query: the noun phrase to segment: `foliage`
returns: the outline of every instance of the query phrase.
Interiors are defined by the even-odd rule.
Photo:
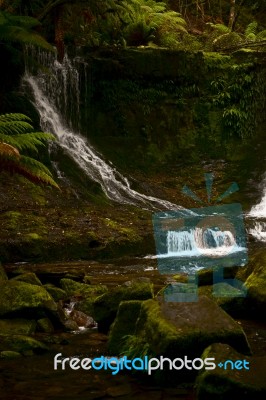
[[[52,177],[52,175],[48,168],[36,159],[21,153],[28,152],[37,153],[40,146],[44,146],[47,140],[53,140],[54,136],[50,134],[42,132],[34,132],[32,127],[30,118],[22,114],[16,114],[8,114],[0,115],[0,170],[12,173],[17,173],[36,183],[43,183],[51,185],[58,188],[58,186]]]
[[[35,31],[35,28],[40,26],[40,23],[35,18],[24,16],[13,15],[9,13],[4,11],[0,11],[0,41],[7,43],[32,44],[41,47],[48,50],[52,50],[52,46],[41,36]]]

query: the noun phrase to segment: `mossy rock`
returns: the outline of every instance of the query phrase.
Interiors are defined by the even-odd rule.
[[[71,279],[64,278],[60,280],[60,282],[61,288],[66,292],[68,296],[81,296],[85,298],[88,297],[94,297],[97,295],[103,294],[107,291],[107,287],[103,285],[89,285],[84,283],[80,283],[75,281]]]
[[[245,282],[245,285],[247,289],[247,299],[249,302],[251,307],[255,310],[257,315],[259,314],[263,319],[265,310],[266,302],[266,253],[264,257],[257,261],[255,265],[252,273],[250,274]]]
[[[37,340],[31,337],[22,335],[10,335],[6,336],[0,335],[0,350],[9,350],[18,352],[24,354],[30,354],[27,352],[31,352],[38,354],[48,351],[48,347],[44,344]]]
[[[231,360],[234,362],[238,360],[245,360],[250,364],[246,366],[251,370],[244,369],[232,369],[232,364],[227,365],[226,369],[218,367],[213,370],[202,370],[198,377],[196,382],[197,390],[197,400],[212,400],[237,399],[243,399],[248,400],[252,399],[261,400],[265,399],[266,395],[266,385],[265,374],[266,356],[254,357],[245,356],[237,352],[227,344],[215,343],[208,347],[203,353],[201,357],[202,359],[209,358],[215,358],[216,365],[223,363],[227,360]]]
[[[37,277],[35,273],[31,272],[27,272],[22,274],[21,274],[11,279],[10,281],[19,281],[28,283],[33,285],[42,286],[42,284],[38,277]]]
[[[226,312],[234,317],[241,317],[245,316],[246,312],[246,302],[245,295],[238,289],[224,282],[225,283],[218,283],[214,285],[205,286],[201,286],[198,291],[199,295],[205,295],[214,301]]]
[[[98,329],[103,332],[107,332],[115,318],[120,302],[124,301],[135,300],[145,300],[153,298],[153,288],[152,284],[144,282],[135,281],[131,281],[131,286],[118,286],[99,297],[94,301],[93,306],[93,317],[98,324]]]
[[[67,298],[67,294],[66,291],[51,284],[45,284],[44,287],[54,300],[56,302],[60,301],[58,300],[63,300]]]
[[[212,343],[219,342],[228,343],[244,353],[249,353],[250,349],[245,335],[241,327],[226,313],[215,303],[205,296],[200,296],[197,302],[184,303],[149,300],[142,302],[140,314],[137,323],[135,333],[140,339],[144,339],[149,345],[151,353],[158,355],[163,355],[171,357],[169,358],[184,356],[198,357],[206,347]]]
[[[52,323],[49,318],[42,318],[37,321],[37,327],[38,331],[46,333],[52,333],[54,332],[54,328]]]
[[[22,356],[19,352],[11,351],[1,351],[0,356],[0,358],[8,359],[12,359],[21,357]]]
[[[125,337],[134,333],[137,320],[139,316],[142,301],[138,300],[133,300],[129,301],[123,301],[120,303],[116,317],[111,327],[109,336],[108,347],[109,352],[114,355],[118,355],[127,349],[123,349],[123,342],[125,342]]]
[[[36,327],[36,323],[34,320],[18,319],[3,319],[1,320],[0,321],[0,331],[2,335],[16,334],[29,335],[35,332]]]
[[[42,287],[23,282],[17,281],[9,281],[4,283],[0,283],[0,315],[5,315],[13,313],[20,313],[26,310],[47,310],[53,313],[57,311],[57,307],[55,302],[46,290]]]
[[[5,270],[1,264],[0,262],[0,282],[3,282],[8,280],[7,274],[6,274]]]

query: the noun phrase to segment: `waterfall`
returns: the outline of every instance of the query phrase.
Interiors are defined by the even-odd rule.
[[[62,64],[57,61],[54,55],[40,51],[34,53],[34,57],[42,67],[37,74],[33,74],[27,66],[23,81],[32,91],[34,105],[40,116],[41,128],[45,131],[52,132],[56,137],[58,145],[73,159],[89,178],[99,183],[106,196],[112,200],[120,203],[138,205],[144,208],[155,209],[184,210],[184,214],[189,211],[168,201],[159,199],[154,197],[139,193],[131,188],[127,178],[120,173],[109,163],[104,160],[89,143],[85,137],[81,135],[80,130],[79,110],[80,102],[80,88],[82,83],[87,86],[87,82],[81,82],[81,78],[76,65],[82,60],[78,59],[71,61],[66,54]],[[88,73],[84,72],[85,79]],[[86,71],[86,65],[83,65],[85,71]]]
[[[248,215],[250,217],[253,219],[253,227],[249,229],[249,234],[250,234],[256,239],[260,241],[266,242],[266,222],[262,220],[266,220],[266,188],[265,190],[266,184],[266,179],[264,179],[263,184],[264,189],[261,201],[259,203],[252,207]]]
[[[209,228],[204,230],[200,228],[193,229],[180,231],[167,231],[167,253],[159,256],[163,258],[168,257],[199,257],[203,256],[214,257],[219,257],[238,252],[243,250],[243,248],[237,244],[234,235],[229,231],[221,231]]]

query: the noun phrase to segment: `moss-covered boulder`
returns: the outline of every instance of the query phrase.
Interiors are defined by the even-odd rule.
[[[33,285],[42,286],[42,284],[38,277],[37,277],[35,273],[31,272],[27,272],[22,274],[21,274],[11,279],[11,281],[19,281],[28,283]]]
[[[54,328],[52,323],[49,318],[42,318],[37,321],[37,327],[38,331],[46,333],[52,333],[54,332]]]
[[[140,312],[142,301],[138,300],[132,300],[130,301],[123,301],[120,303],[116,317],[111,327],[109,336],[108,345],[109,352],[114,355],[118,355],[127,349],[122,344],[126,344],[126,340],[127,336],[132,334],[135,330],[136,323]]]
[[[67,298],[68,297],[66,292],[63,289],[59,288],[52,284],[45,284],[44,287],[54,300],[56,302],[60,301],[58,300],[63,300]]]
[[[107,332],[110,326],[115,319],[118,308],[121,301],[138,300],[145,300],[153,298],[153,287],[151,283],[144,282],[140,281],[131,281],[130,286],[122,285],[114,288],[96,299],[93,304],[93,317],[98,324],[98,329],[103,332]]]
[[[217,342],[228,343],[240,351],[246,353],[250,352],[249,344],[243,331],[239,325],[214,302],[205,296],[200,296],[198,302],[192,303],[165,302],[162,300],[148,300],[142,302],[140,312],[135,329],[132,334],[148,345],[150,354],[163,355],[171,358],[185,356],[198,357],[206,347],[213,343]]]
[[[199,287],[199,295],[205,295],[210,298],[214,301],[226,312],[234,317],[241,317],[245,316],[246,310],[246,299],[241,290],[234,287],[224,282],[223,282],[212,285],[204,286]]]
[[[13,313],[21,313],[28,310],[34,311],[35,310],[47,310],[53,313],[57,311],[57,307],[55,302],[46,290],[42,287],[23,282],[17,281],[7,281],[9,282],[0,283],[0,314],[1,316]]]
[[[107,291],[107,287],[103,285],[91,285],[77,282],[71,279],[66,278],[62,278],[60,282],[61,288],[66,292],[68,296],[81,296],[85,298],[86,297],[91,297],[105,293]]]
[[[197,396],[198,400],[212,400],[237,399],[251,400],[250,399],[262,400],[266,398],[266,383],[265,376],[266,356],[260,357],[253,357],[245,356],[237,352],[233,348],[226,344],[216,343],[208,347],[201,356],[202,359],[209,358],[215,358],[216,369],[212,370],[202,370],[198,377],[196,382],[197,388]],[[231,362],[224,363],[226,360],[231,360]],[[246,361],[244,366],[244,361]]]
[[[245,285],[247,289],[247,299],[251,308],[256,312],[257,316],[264,318],[265,309],[266,303],[266,253],[264,257],[257,260],[252,273],[248,277],[245,282]]]
[[[31,352],[38,354],[48,351],[48,347],[46,345],[39,341],[31,337],[22,335],[10,335],[6,336],[0,335],[0,350],[3,351],[15,351],[26,355],[31,354]]]
[[[17,334],[28,335],[29,335],[35,332],[36,327],[36,323],[34,320],[20,319],[4,319],[0,320],[0,331],[1,335]]]
[[[7,274],[6,274],[5,270],[1,264],[0,262],[0,282],[3,282],[8,280]]]
[[[11,351],[3,351],[1,352],[0,353],[0,358],[8,359],[12,359],[17,358],[22,356],[19,352]]]

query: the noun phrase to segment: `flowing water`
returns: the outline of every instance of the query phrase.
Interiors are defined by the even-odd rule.
[[[252,207],[248,215],[248,216],[251,220],[252,225],[253,225],[249,230],[249,234],[250,234],[257,240],[262,242],[266,242],[266,178],[264,178],[263,183],[263,192],[262,197],[260,202]]]
[[[89,143],[87,139],[80,133],[79,109],[80,99],[80,88],[82,84],[87,87],[88,82],[81,82],[81,77],[75,65],[79,60],[70,61],[66,54],[62,64],[58,62],[54,56],[39,51],[35,56],[40,64],[48,68],[39,72],[35,75],[29,72],[28,67],[23,80],[31,89],[33,97],[33,103],[39,114],[42,129],[53,133],[56,137],[58,145],[73,159],[86,175],[94,181],[98,182],[106,196],[112,200],[117,202],[138,205],[144,208],[155,209],[184,210],[184,214],[188,213],[182,207],[165,200],[160,199],[137,192],[131,188],[128,179],[120,173],[109,163],[104,160]],[[87,74],[83,74],[86,80]]]

